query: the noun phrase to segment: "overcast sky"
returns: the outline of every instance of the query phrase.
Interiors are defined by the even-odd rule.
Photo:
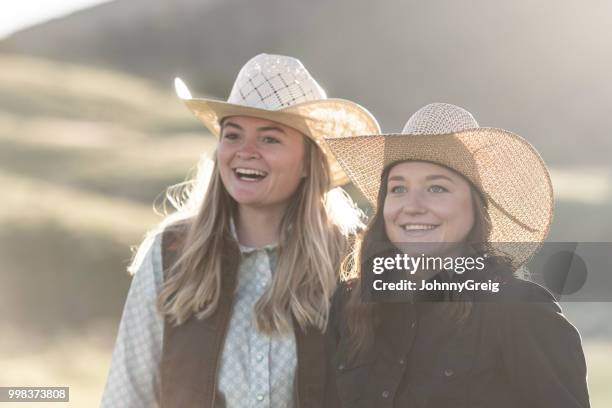
[[[86,8],[93,5],[110,1],[111,0],[12,0],[2,1],[2,5],[0,15],[0,38],[5,37],[18,30],[43,22],[47,20],[65,15],[80,9]]]

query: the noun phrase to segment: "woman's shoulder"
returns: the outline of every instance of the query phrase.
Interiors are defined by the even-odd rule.
[[[560,326],[571,328],[569,323],[563,314],[561,307],[551,292],[544,287],[535,282],[517,277],[510,278],[502,285],[496,297],[491,300],[495,307],[488,309],[494,313],[493,317],[500,322],[503,322],[502,326],[511,331],[522,330],[526,328],[535,332],[546,330],[556,331],[550,328]]]
[[[511,276],[500,283],[499,300],[504,301],[518,302],[523,303],[527,302],[548,303],[556,303],[556,300],[554,296],[548,289],[533,281],[515,276]]]
[[[127,270],[133,275],[145,273],[149,272],[155,275],[156,282],[161,280],[164,261],[165,257],[173,256],[180,248],[186,234],[186,224],[183,222],[166,225],[161,225],[149,231],[144,239],[139,245]]]
[[[158,233],[160,236],[164,250],[176,250],[182,246],[191,225],[189,220],[183,220],[160,227]]]

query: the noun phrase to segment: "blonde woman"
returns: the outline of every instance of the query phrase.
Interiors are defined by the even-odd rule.
[[[187,206],[170,220],[142,246],[132,267],[136,273],[126,301],[102,403],[102,407],[315,407],[321,404],[325,383],[323,331],[327,325],[329,300],[336,286],[338,267],[347,247],[347,235],[360,226],[359,214],[346,195],[329,189],[347,180],[335,161],[320,144],[324,135],[346,136],[379,130],[377,122],[365,109],[349,101],[326,98],[325,93],[299,61],[289,57],[261,54],[250,60],[239,73],[227,102],[193,98],[180,81],[176,88],[190,110],[219,138],[206,191],[200,197],[195,192]]]

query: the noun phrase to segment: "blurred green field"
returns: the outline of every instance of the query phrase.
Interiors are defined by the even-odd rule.
[[[0,326],[0,386],[53,385],[71,387],[71,403],[63,406],[88,407],[97,405],[102,391],[118,322],[130,279],[125,269],[132,255],[131,249],[160,218],[153,210],[153,203],[168,185],[183,181],[194,168],[201,154],[212,149],[213,139],[172,94],[170,77],[167,89],[161,89],[143,80],[107,71],[22,57],[0,55],[0,182],[3,200],[0,208],[0,310],[6,311]],[[610,305],[568,305],[568,315],[585,336],[585,348],[589,365],[589,380],[594,407],[612,406],[612,335],[610,325],[599,318]],[[585,209],[572,202],[561,202],[558,207],[563,219],[575,222]],[[590,208],[599,226],[605,230],[600,221],[609,219],[609,206],[598,201]],[[569,223],[554,226],[553,232],[560,237],[568,231],[580,232],[580,226]]]
[[[120,314],[130,280],[126,268],[132,256],[132,249],[160,218],[154,211],[153,204],[169,185],[183,181],[194,169],[201,154],[211,147],[212,138],[171,93],[171,89],[161,90],[144,81],[105,71],[0,54],[0,183],[3,191],[0,209],[0,310],[6,311],[1,326],[0,385],[67,385],[71,387],[71,407],[97,406],[104,382]]]

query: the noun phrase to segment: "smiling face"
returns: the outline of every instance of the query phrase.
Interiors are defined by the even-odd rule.
[[[393,244],[408,243],[449,243],[464,242],[474,223],[474,207],[470,185],[467,180],[458,174],[442,166],[431,163],[414,161],[396,164],[389,172],[383,211],[386,235]]]
[[[304,157],[305,144],[303,135],[294,129],[269,120],[243,116],[233,116],[223,120],[217,155],[221,179],[228,192],[238,205],[256,208],[274,208],[284,209],[305,174]]]

